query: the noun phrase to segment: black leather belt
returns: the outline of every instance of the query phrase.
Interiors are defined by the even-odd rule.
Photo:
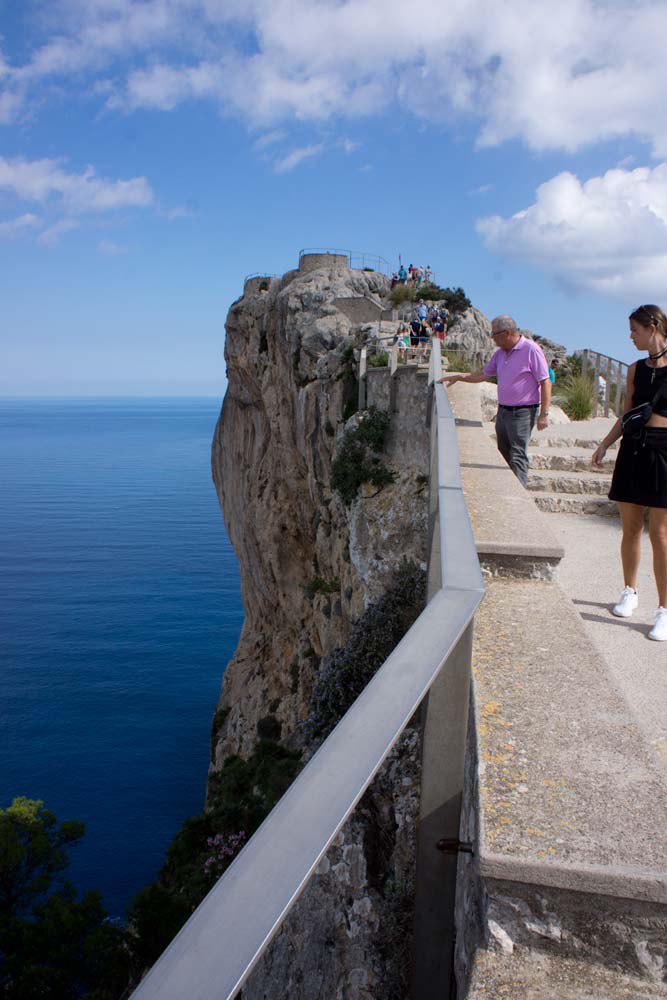
[[[503,404],[498,404],[499,408],[510,411],[515,411],[523,409],[537,409],[541,404],[538,403],[534,404],[525,404],[514,406],[507,405]]]

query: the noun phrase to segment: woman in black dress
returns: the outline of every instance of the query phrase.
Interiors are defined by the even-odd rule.
[[[622,436],[608,498],[618,502],[622,525],[621,556],[625,586],[618,602],[611,610],[619,617],[629,617],[639,604],[636,586],[645,508],[649,507],[649,535],[653,553],[653,567],[659,603],[654,626],[649,633],[649,638],[660,641],[667,641],[667,317],[660,307],[651,304],[640,307],[629,316],[630,336],[637,350],[649,352],[647,356],[629,366],[627,381],[626,411],[645,402],[653,402],[653,411],[645,427],[638,432],[623,434],[620,417],[591,457],[593,464],[599,467],[609,446]]]

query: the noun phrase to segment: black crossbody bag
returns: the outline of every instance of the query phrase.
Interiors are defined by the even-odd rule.
[[[653,412],[655,406],[664,389],[664,381],[658,388],[652,400],[641,404],[630,409],[621,418],[623,435],[627,434],[631,435],[640,431],[645,427]]]

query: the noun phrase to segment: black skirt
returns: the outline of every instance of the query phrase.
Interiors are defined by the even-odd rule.
[[[613,474],[609,497],[613,501],[631,503],[646,507],[667,508],[667,428],[649,427],[634,435],[623,435]]]

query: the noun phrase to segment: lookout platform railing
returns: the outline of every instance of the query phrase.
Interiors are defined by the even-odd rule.
[[[610,410],[618,416],[623,412],[625,404],[627,373],[629,366],[624,362],[586,348],[582,353],[582,375],[593,373],[598,383],[598,397],[605,416],[609,416]]]
[[[485,590],[462,489],[454,418],[440,376],[440,346],[433,344],[428,379],[427,421],[430,428],[428,603],[411,628],[228,869],[205,898],[134,993],[134,1000],[233,1000],[310,879],[320,861],[416,711],[421,707],[424,730],[424,762],[421,796],[415,911],[415,1000],[442,1000],[443,986],[452,979],[456,853],[442,855],[435,847],[440,837],[458,843],[467,726],[473,617]]]

